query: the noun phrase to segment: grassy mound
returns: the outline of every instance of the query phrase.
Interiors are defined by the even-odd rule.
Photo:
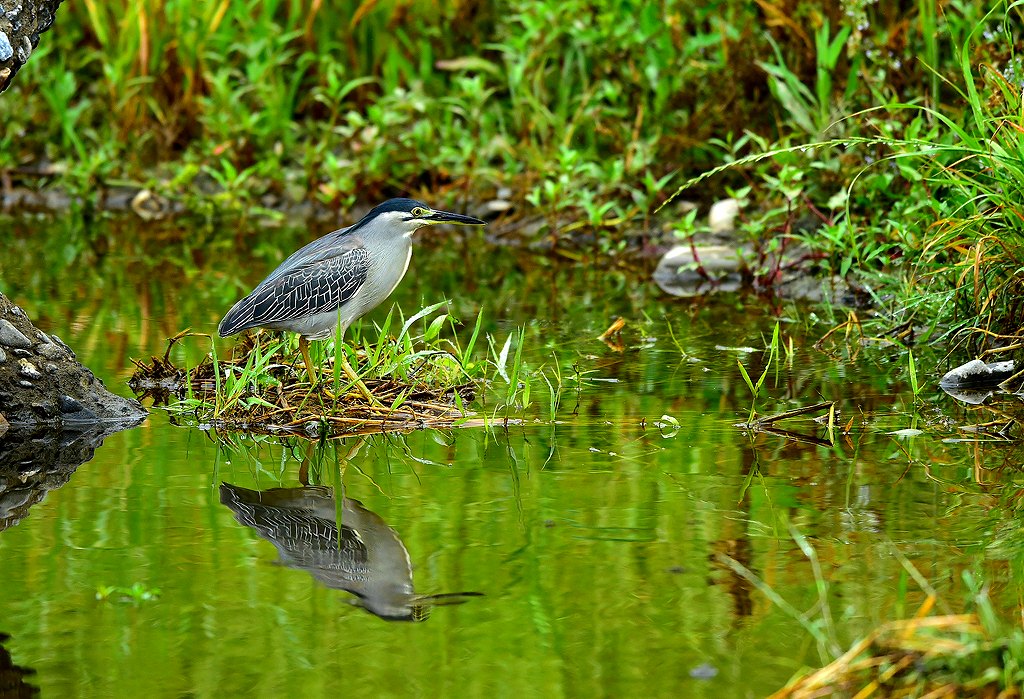
[[[215,348],[194,366],[181,365],[171,355],[176,344],[188,338],[210,336],[184,331],[169,340],[166,354],[146,361],[134,360],[137,369],[128,383],[136,394],[166,408],[177,419],[226,430],[304,434],[311,436],[450,426],[472,414],[467,407],[488,384],[493,371],[508,378],[509,351],[515,336],[510,336],[499,354],[491,337],[487,336],[492,358],[473,361],[471,357],[480,335],[480,316],[466,345],[460,343],[456,334],[441,336],[446,323],[455,331],[455,322],[446,312],[429,319],[444,303],[432,305],[403,323],[397,337],[390,336],[394,311],[385,320],[376,343],[362,344],[358,350],[336,338],[311,345],[316,375],[311,379],[299,352],[295,335],[260,332],[244,335],[229,357],[219,357]],[[358,372],[376,401],[368,400],[340,369],[345,358]],[[521,355],[517,352],[514,357],[506,404],[516,404]],[[412,334],[412,327],[422,319],[426,327],[420,334]]]

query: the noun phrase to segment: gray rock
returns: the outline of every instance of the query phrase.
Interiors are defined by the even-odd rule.
[[[5,32],[0,31],[0,61],[8,61],[14,54],[13,48]]]
[[[27,63],[32,51],[32,47],[31,40],[27,37],[23,37],[17,48],[17,60],[23,64]]]
[[[1013,360],[991,363],[986,363],[979,359],[975,359],[949,371],[940,379],[939,386],[949,396],[963,403],[971,405],[981,405],[998,390],[1003,390],[1001,384],[1015,374],[1015,364]]]
[[[28,358],[32,357],[32,353],[25,349],[13,349],[12,353],[15,357],[22,358]]]
[[[36,354],[50,360],[57,360],[67,356],[63,349],[56,344],[51,342],[47,342],[36,347]]]
[[[19,348],[26,349],[32,346],[31,341],[22,333],[7,319],[0,318],[0,343],[10,348]]]
[[[0,348],[0,364],[3,364],[6,360],[6,354],[2,348]]]
[[[987,389],[994,388],[1014,374],[1015,365],[1013,360],[991,363],[986,363],[979,359],[975,359],[949,371],[940,380],[939,385],[943,390],[952,389]]]
[[[65,395],[61,395],[58,400],[58,403],[60,411],[65,414],[81,412],[83,409],[82,405],[72,397]]]
[[[716,202],[712,206],[709,212],[708,219],[709,226],[713,234],[724,234],[732,232],[735,228],[735,221],[741,209],[740,201],[734,198],[728,198]]]
[[[59,347],[64,350],[71,359],[77,358],[74,352],[60,337],[55,334],[51,334],[49,336],[53,343]]]
[[[513,204],[510,201],[502,199],[494,199],[484,203],[483,208],[484,212],[490,214],[503,213],[508,211],[513,208]]]
[[[713,291],[733,291],[741,287],[748,266],[744,257],[744,251],[735,246],[719,245],[680,245],[673,248],[662,257],[653,275],[653,279],[664,292],[677,296],[692,296]]]

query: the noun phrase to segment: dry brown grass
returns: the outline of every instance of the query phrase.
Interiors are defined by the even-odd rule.
[[[1011,699],[1023,696],[1019,687],[1002,687],[997,680],[986,677],[964,677],[964,669],[974,667],[983,670],[987,664],[972,661],[972,656],[983,654],[999,654],[1002,649],[999,643],[990,639],[976,614],[925,616],[935,603],[930,596],[915,618],[884,623],[827,666],[804,675],[773,695],[770,699],[816,699],[820,697],[849,697],[863,699],[870,697],[938,699],[945,697],[975,697],[987,699]]]

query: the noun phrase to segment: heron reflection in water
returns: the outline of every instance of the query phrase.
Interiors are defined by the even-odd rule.
[[[356,596],[355,604],[385,620],[422,621],[426,619],[432,606],[460,604],[482,593],[464,592],[420,596],[414,592],[411,563],[407,550],[395,531],[376,514],[368,510],[358,500],[342,497],[340,535],[335,498],[331,488],[319,486],[280,488],[257,491],[222,482],[220,489],[221,503],[231,509],[239,523],[254,529],[278,549],[281,564],[306,571],[327,587],[344,590]]]

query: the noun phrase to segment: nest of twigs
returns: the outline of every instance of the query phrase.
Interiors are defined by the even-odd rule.
[[[168,348],[164,355],[145,361],[132,359],[137,369],[127,383],[140,399],[152,398],[155,405],[177,406],[176,415],[193,414],[198,423],[222,429],[275,434],[286,433],[320,437],[331,434],[358,434],[429,427],[446,427],[467,416],[457,407],[473,401],[476,391],[474,383],[439,388],[418,380],[410,382],[389,378],[363,380],[377,402],[373,403],[343,377],[339,385],[335,385],[332,366],[324,366],[317,385],[312,385],[301,357],[281,356],[257,375],[244,376],[248,353],[254,350],[259,340],[254,334],[240,340],[232,357],[216,361],[208,354],[198,365],[188,368],[176,365],[170,356],[172,347],[181,339],[196,334],[185,331],[168,340]],[[227,385],[234,386],[228,394]]]

